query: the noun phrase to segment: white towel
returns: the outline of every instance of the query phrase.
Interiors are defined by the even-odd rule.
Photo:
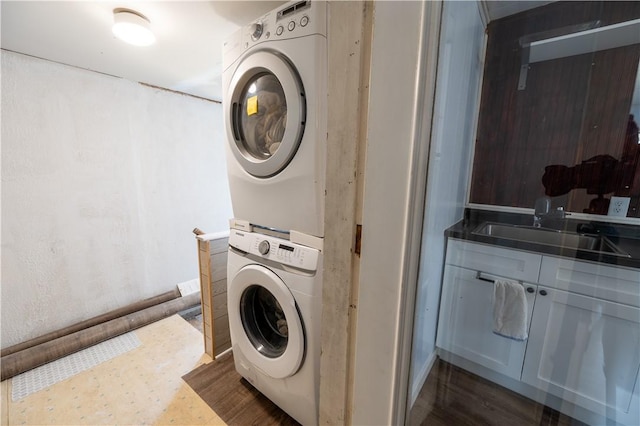
[[[528,314],[526,297],[524,287],[520,283],[508,280],[496,279],[494,286],[493,317],[494,321],[493,332],[498,335],[518,341],[523,341],[528,338],[527,325],[527,318]]]

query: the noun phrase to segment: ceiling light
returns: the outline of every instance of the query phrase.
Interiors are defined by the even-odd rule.
[[[143,15],[130,9],[114,9],[114,24],[112,28],[113,34],[121,40],[133,45],[140,46],[147,46],[153,44],[156,40],[154,35],[150,29],[150,21]]]

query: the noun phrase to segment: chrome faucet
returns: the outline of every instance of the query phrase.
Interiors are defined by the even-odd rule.
[[[551,199],[545,195],[544,197],[538,198],[535,202],[534,208],[533,225],[534,227],[539,228],[541,227],[543,219],[546,218],[550,218],[561,219],[565,218],[566,214],[562,206],[558,207],[554,210],[551,209]]]

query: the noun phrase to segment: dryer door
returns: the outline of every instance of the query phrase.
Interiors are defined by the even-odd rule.
[[[237,345],[244,355],[251,363],[270,377],[281,379],[295,374],[301,366],[305,351],[305,339],[303,325],[293,295],[281,279],[269,269],[260,265],[249,265],[244,267],[237,273],[228,287],[228,299],[229,319],[233,346]]]
[[[225,118],[230,147],[236,159],[247,172],[256,177],[265,178],[275,175],[285,168],[296,153],[304,132],[306,119],[306,105],[304,89],[296,71],[286,58],[276,53],[265,51],[258,51],[245,58],[234,72],[228,92],[230,96],[225,107]]]

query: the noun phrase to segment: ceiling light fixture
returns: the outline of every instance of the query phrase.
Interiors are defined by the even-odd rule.
[[[147,46],[153,44],[156,39],[150,28],[150,22],[144,15],[132,10],[119,8],[113,10],[114,16],[114,24],[111,30],[115,36],[121,40],[133,45],[140,46]]]

